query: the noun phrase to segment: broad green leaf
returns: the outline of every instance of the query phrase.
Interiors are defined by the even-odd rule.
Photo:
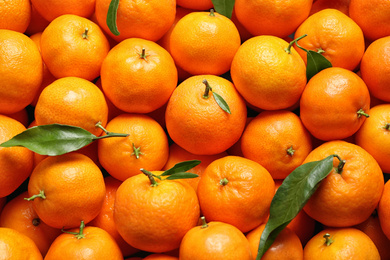
[[[333,157],[336,155],[331,155],[322,160],[305,163],[297,168],[287,176],[275,194],[270,207],[270,217],[261,236],[258,251],[257,260],[260,260],[263,255],[272,244],[277,236],[291,221],[301,210],[318,187],[320,183],[331,171],[333,167]]]
[[[202,162],[199,160],[187,160],[189,161],[180,162],[176,164],[171,168],[163,172],[161,175],[162,176],[172,175],[175,174],[188,171],[189,170],[200,164]]]
[[[171,175],[166,178],[166,180],[184,179],[192,178],[196,178],[200,176],[198,175],[193,173],[185,172],[178,172],[176,173]]]
[[[231,19],[235,2],[235,0],[212,0],[213,5],[216,12],[229,18],[230,19]]]
[[[221,109],[230,114],[231,114],[230,108],[229,107],[226,101],[218,94],[214,92],[213,91],[213,96],[217,103],[221,108]]]
[[[117,12],[119,5],[119,0],[111,0],[107,14],[106,21],[108,27],[113,34],[117,36],[120,34],[117,27]]]
[[[322,70],[333,66],[329,60],[328,60],[321,54],[311,50],[306,50],[307,54],[307,61],[306,74],[308,82],[315,74],[316,74]]]
[[[39,154],[52,156],[59,155],[77,150],[91,143],[97,137],[88,131],[79,127],[57,124],[51,124],[49,125],[43,125],[30,128],[15,136],[9,140],[0,144],[1,147],[7,147],[20,146],[25,147]]]

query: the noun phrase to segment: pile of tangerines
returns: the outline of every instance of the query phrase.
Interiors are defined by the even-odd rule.
[[[38,152],[22,146],[0,147],[0,259],[198,259],[258,259],[259,240],[270,216],[270,205],[283,180],[299,167],[335,155],[331,172],[320,183],[303,208],[276,237],[261,259],[390,259],[390,183],[386,182],[390,173],[390,2],[386,0],[212,0],[153,0],[147,1],[117,0],[10,0],[0,3],[0,144],[34,128],[38,133],[45,125],[56,129],[41,136],[25,135],[25,141],[47,147],[65,146],[71,138],[73,144],[82,141],[56,127],[73,126],[87,130],[91,135],[91,143],[81,144],[81,149],[61,154]],[[281,214],[295,205],[297,198],[285,196],[285,208],[278,209]],[[331,65],[321,69],[311,52],[322,55]],[[308,189],[298,181],[292,189]]]

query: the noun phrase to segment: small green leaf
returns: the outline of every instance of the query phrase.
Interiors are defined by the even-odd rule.
[[[307,50],[307,63],[306,74],[308,82],[315,74],[316,74],[322,70],[333,66],[329,60],[328,60],[321,54],[311,50]]]
[[[120,34],[117,27],[117,12],[119,5],[119,0],[111,0],[107,14],[106,21],[108,27],[113,34],[117,36]]]
[[[221,109],[230,114],[231,114],[230,108],[229,107],[227,103],[220,95],[215,92],[213,92],[213,96],[217,103],[221,108]]]
[[[192,178],[196,178],[200,176],[198,175],[193,173],[185,172],[178,172],[176,173],[171,175],[166,178],[166,180],[184,179]]]
[[[87,145],[97,138],[97,137],[86,130],[79,127],[57,124],[52,124],[48,125],[43,125],[30,128],[15,136],[9,140],[0,144],[1,147],[7,147],[20,146],[25,147],[39,154],[52,156],[59,155],[77,150]]]
[[[271,203],[269,219],[261,236],[258,253],[256,260],[260,260],[263,255],[272,244],[278,235],[302,209],[307,202],[318,187],[321,181],[330,173],[333,168],[333,158],[337,155],[331,155],[322,160],[310,162],[304,164],[298,167],[291,173],[287,176],[275,194]]]
[[[304,37],[308,36],[306,34],[291,42],[290,45],[295,42],[296,46],[301,49],[307,53],[306,76],[308,81],[315,75],[322,70],[327,68],[332,67],[332,66],[331,62],[324,57],[321,53],[325,52],[321,49],[323,48],[318,49],[318,52],[312,51],[313,50],[308,50],[298,44],[298,41]]]
[[[187,160],[189,161],[180,162],[176,164],[171,168],[163,172],[161,175],[162,176],[172,175],[175,174],[188,171],[189,170],[200,164],[202,162],[199,160]]]
[[[231,19],[235,2],[235,0],[212,0],[213,5],[216,12],[229,18],[230,19]]]

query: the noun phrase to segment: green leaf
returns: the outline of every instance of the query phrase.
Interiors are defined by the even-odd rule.
[[[287,176],[275,194],[270,206],[270,217],[261,236],[258,253],[256,260],[260,260],[263,255],[272,244],[277,236],[291,221],[301,210],[318,187],[320,183],[331,171],[333,167],[333,157],[336,155],[331,155],[322,160],[310,162],[304,164],[298,167],[291,173]]]
[[[175,174],[188,171],[189,170],[200,164],[202,162],[199,160],[187,160],[189,161],[180,162],[176,164],[171,168],[163,172],[161,175],[162,176],[172,175]]]
[[[308,82],[315,74],[316,74],[322,70],[327,68],[332,67],[332,65],[330,61],[329,61],[321,54],[311,50],[306,50],[307,54],[307,63],[306,74]]]
[[[214,92],[212,92],[213,94],[213,96],[217,103],[221,108],[221,109],[230,114],[231,114],[230,108],[229,107],[226,101],[218,94]]]
[[[166,180],[184,179],[192,178],[196,178],[200,176],[198,175],[193,173],[185,172],[178,172],[176,173],[171,175],[166,178]]]
[[[113,34],[117,36],[120,34],[117,27],[117,12],[119,5],[119,0],[111,0],[107,14],[106,21],[108,27]]]
[[[235,0],[212,0],[213,5],[216,12],[229,18],[230,19],[231,19],[235,2]]]
[[[30,128],[15,136],[9,140],[0,144],[1,147],[7,147],[20,146],[25,147],[39,154],[54,156],[63,154],[77,150],[87,145],[97,138],[96,136],[90,133],[90,132],[79,127],[57,124],[51,124],[49,125],[43,125]]]

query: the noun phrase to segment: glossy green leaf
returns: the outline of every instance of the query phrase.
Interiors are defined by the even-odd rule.
[[[193,168],[201,163],[201,161],[199,160],[190,160],[186,161],[180,162],[176,164],[171,168],[165,171],[160,175],[163,176],[164,176],[176,174],[183,172],[185,172]]]
[[[108,10],[106,20],[107,25],[110,30],[114,35],[118,36],[121,33],[118,31],[117,24],[117,12],[119,5],[119,0],[111,0]]]
[[[218,105],[222,108],[221,109],[230,114],[231,114],[230,108],[229,107],[226,101],[218,94],[214,92],[212,92],[213,94],[213,96]]]
[[[193,173],[185,172],[178,172],[176,173],[171,175],[166,178],[166,180],[172,180],[181,179],[196,178],[200,176],[198,175]]]
[[[328,60],[321,54],[311,50],[307,50],[307,63],[306,74],[308,82],[314,75],[315,75],[322,70],[333,66],[329,60]]]
[[[90,133],[90,132],[79,127],[57,124],[37,126],[27,129],[9,140],[0,144],[1,147],[9,147],[18,146],[25,147],[39,154],[52,156],[59,155],[77,150],[87,145],[97,138],[96,136]]]
[[[260,260],[263,255],[272,244],[277,236],[291,221],[302,209],[307,202],[318,187],[320,183],[331,171],[333,167],[333,157],[336,155],[331,155],[322,160],[306,163],[298,167],[291,173],[287,176],[275,194],[270,206],[270,217],[261,236],[258,252],[256,260]]]
[[[235,2],[235,0],[212,0],[213,5],[216,12],[229,18],[230,19],[231,19]]]

